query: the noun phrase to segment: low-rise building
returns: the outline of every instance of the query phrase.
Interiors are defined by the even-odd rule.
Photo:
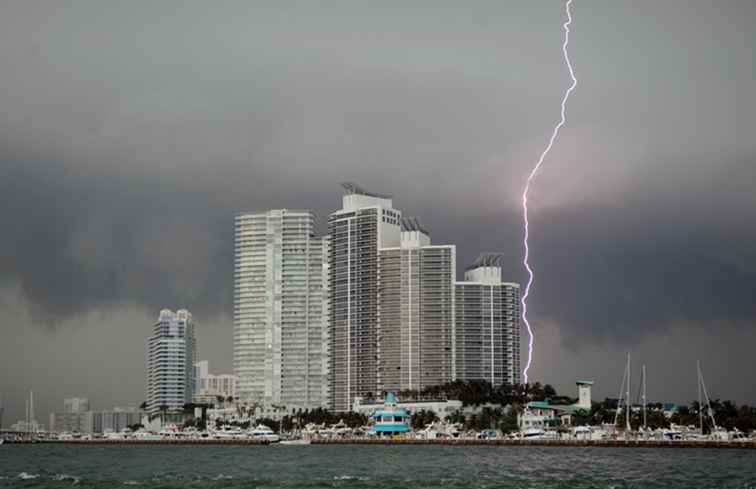
[[[521,431],[558,426],[570,426],[572,423],[572,415],[579,411],[590,411],[591,407],[591,391],[592,381],[584,381],[580,380],[576,382],[578,389],[578,403],[567,405],[550,404],[549,400],[541,401],[532,401],[527,404],[524,411],[518,418],[518,424]]]
[[[410,431],[410,415],[406,410],[399,406],[397,399],[393,393],[388,393],[383,404],[383,405],[372,413],[370,418],[372,423],[371,431],[379,436],[390,436],[405,433]]]
[[[419,400],[411,401],[397,402],[397,406],[407,412],[411,415],[424,410],[434,412],[439,419],[443,419],[447,416],[456,411],[461,410],[463,405],[461,401],[457,400]],[[365,401],[362,397],[357,397],[352,404],[352,411],[370,416],[382,407],[385,402],[371,401]]]
[[[209,372],[209,364],[206,360],[195,363],[194,367],[195,373],[194,403],[217,404],[219,399],[222,398],[224,402],[236,399],[237,395],[237,383],[238,379],[235,375],[225,374],[216,375]]]

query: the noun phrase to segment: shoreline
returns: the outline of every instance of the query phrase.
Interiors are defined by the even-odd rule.
[[[502,440],[454,439],[429,440],[423,439],[312,439],[310,445],[430,445],[453,446],[499,446],[601,448],[706,448],[729,449],[756,449],[756,441],[735,442],[727,441],[697,441],[623,440]],[[231,439],[227,440],[189,439],[157,440],[6,440],[4,444],[55,444],[78,445],[234,445],[261,446],[278,444],[262,440]]]

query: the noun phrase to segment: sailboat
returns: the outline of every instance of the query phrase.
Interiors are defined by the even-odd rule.
[[[730,439],[729,434],[724,428],[717,426],[706,387],[703,375],[701,370],[700,361],[697,361],[698,389],[699,424],[699,431],[702,438],[704,437],[703,429],[704,413],[704,406],[702,403],[702,395],[705,402],[706,414],[710,418],[712,427],[708,439],[718,441],[726,441]]]
[[[617,409],[615,413],[614,428],[616,430],[617,423],[620,411],[624,408],[625,420],[625,438],[627,438],[631,431],[630,418],[631,414],[630,389],[631,382],[630,379],[630,352],[627,355],[627,363],[620,389],[618,400]]]

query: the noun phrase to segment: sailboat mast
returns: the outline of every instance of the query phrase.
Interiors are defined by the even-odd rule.
[[[697,362],[697,371],[698,393],[698,398],[699,420],[700,434],[703,435],[703,411],[701,391],[701,380],[700,359]]]
[[[646,385],[646,368],[645,363],[642,367],[642,399],[643,407],[642,405],[643,411],[643,424],[644,430],[647,426],[647,408]]]
[[[630,431],[631,428],[630,423],[630,411],[631,407],[630,396],[631,376],[630,363],[630,352],[627,355],[627,379],[626,402],[626,430]]]

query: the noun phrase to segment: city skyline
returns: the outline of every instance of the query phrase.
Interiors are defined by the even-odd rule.
[[[437,243],[454,243],[457,249],[457,274],[483,250],[503,253],[506,278],[523,283],[519,197],[526,174],[545,139],[567,79],[559,46],[564,12],[552,5],[479,2],[464,12],[438,6],[431,17],[419,3],[405,6],[339,4],[339,15],[322,16],[312,7],[201,6],[69,6],[58,15],[27,2],[8,2],[1,7],[0,30],[6,34],[0,53],[5,88],[0,92],[0,186],[4,204],[0,210],[0,353],[6,373],[0,377],[5,426],[23,418],[25,394],[33,388],[37,413],[54,411],[65,396],[84,395],[96,405],[132,405],[142,398],[144,342],[161,307],[188,308],[201,325],[197,333],[203,354],[218,372],[230,373],[233,330],[233,213],[248,209],[307,208],[316,212],[318,234],[325,233],[328,215],[338,208],[338,182],[350,181],[394,195],[397,208],[421,218]],[[712,396],[754,404],[756,391],[739,373],[754,371],[756,263],[755,143],[754,5],[739,3],[639,2],[623,5],[576,1],[570,49],[582,85],[570,101],[570,121],[531,195],[532,261],[539,273],[531,305],[537,355],[530,377],[567,391],[575,378],[595,378],[594,397],[616,396],[627,350],[648,367],[649,399],[687,401],[696,397],[695,360],[701,358]]]

